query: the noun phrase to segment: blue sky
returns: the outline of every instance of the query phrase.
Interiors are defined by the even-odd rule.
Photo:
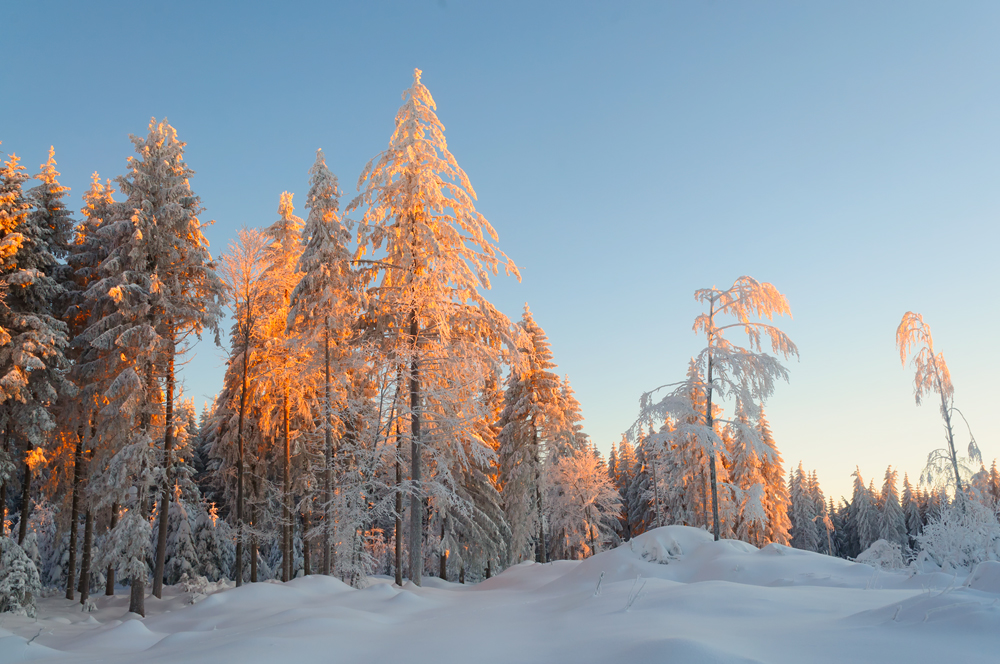
[[[0,151],[17,153],[33,173],[53,144],[64,184],[72,186],[75,210],[94,170],[109,178],[121,174],[132,151],[127,135],[144,133],[150,117],[168,117],[188,146],[193,188],[202,198],[214,254],[220,254],[240,226],[272,223],[282,190],[297,192],[300,210],[315,149],[322,147],[349,200],[364,163],[387,145],[402,92],[418,66],[436,101],[450,146],[479,194],[479,209],[500,233],[500,245],[522,269],[523,283],[498,278],[491,300],[514,319],[528,301],[583,406],[587,431],[605,452],[633,421],[641,391],[681,378],[700,341],[691,333],[697,287],[726,286],[743,273],[774,284],[788,296],[795,319],[782,323],[803,354],[766,408],[786,463],[815,468],[828,495],[847,493],[854,465],[879,481],[889,463],[914,476],[943,439],[938,412],[912,402],[912,371],[901,367],[894,346],[894,330],[906,309],[924,313],[951,368],[957,398],[988,460],[1000,454],[995,404],[1000,363],[990,339],[1000,332],[994,287],[1000,210],[1000,7],[994,3],[734,3],[477,3],[443,2],[267,3],[16,3],[5,8],[1,30],[8,65],[1,70]],[[223,353],[202,346],[185,370],[187,392],[199,403],[218,389]]]

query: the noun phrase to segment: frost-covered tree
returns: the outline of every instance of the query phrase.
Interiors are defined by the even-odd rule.
[[[963,475],[966,479],[972,472],[958,455],[953,428],[953,417],[955,413],[961,414],[954,406],[954,388],[942,353],[935,354],[931,330],[919,313],[905,312],[896,332],[896,340],[903,366],[912,352],[911,362],[916,371],[914,379],[914,393],[916,404],[920,405],[923,397],[935,392],[940,398],[940,411],[945,424],[947,448],[932,451],[928,456],[928,461],[921,475],[921,482],[931,484],[941,480],[948,486],[954,486],[957,495],[963,495]],[[968,446],[968,461],[974,464],[981,464],[983,458],[973,437]]]
[[[897,472],[891,466],[886,469],[883,485],[878,504],[879,515],[878,538],[897,544],[905,549],[908,544],[908,534],[906,526],[906,516],[901,506],[896,485],[897,481]]]
[[[768,510],[766,506],[766,481],[764,475],[763,461],[757,453],[756,446],[747,442],[743,434],[749,427],[749,423],[744,413],[737,413],[736,418],[743,426],[733,428],[730,435],[731,444],[729,449],[730,471],[730,478],[736,494],[737,510],[735,533],[737,538],[762,548],[767,542]]]
[[[556,368],[548,339],[543,329],[538,325],[526,303],[519,325],[530,342],[522,348],[523,368],[519,371],[512,371],[508,377],[499,425],[501,429],[499,437],[500,473],[506,516],[512,530],[509,565],[521,561],[532,547],[538,562],[546,562],[544,511],[544,463],[554,451],[556,432],[562,428],[561,387],[559,377],[551,370]]]
[[[41,586],[38,571],[35,565],[16,542],[11,538],[0,536],[0,613],[10,613],[32,617],[36,616],[35,600],[40,596]]]
[[[713,403],[713,396],[732,398],[737,411],[744,411],[751,420],[759,416],[761,402],[773,393],[775,378],[787,379],[788,372],[777,359],[762,351],[762,339],[767,338],[773,352],[786,358],[799,353],[788,336],[779,329],[762,319],[772,320],[775,315],[791,315],[787,300],[772,284],[759,282],[749,276],[742,276],[727,290],[712,287],[695,291],[695,299],[707,305],[709,309],[695,319],[694,331],[705,335],[706,346],[695,359],[696,365],[704,370],[705,407],[699,424],[686,424],[693,414],[688,394],[691,390],[690,379],[681,384],[665,385],[643,395],[640,400],[640,416],[633,428],[648,421],[661,422],[671,416],[678,420],[677,429],[681,434],[692,436],[708,457],[712,503],[713,533],[716,540],[720,537],[719,465],[715,460],[726,452],[721,436],[716,430]],[[735,345],[724,335],[731,329],[740,329],[748,338],[748,348]],[[756,449],[760,445],[759,434],[750,427],[743,433]],[[672,385],[677,387],[655,403],[654,394]],[[736,420],[725,421],[735,428],[741,426]],[[725,322],[727,316],[732,317],[736,322]],[[766,454],[764,449],[754,450]]]
[[[66,239],[71,224],[62,201],[67,189],[58,184],[52,153],[38,178],[43,182],[26,196],[22,187],[27,177],[16,155],[11,155],[0,170],[0,286],[3,296],[0,306],[0,426],[3,430],[5,459],[0,465],[0,481],[11,473],[11,452],[21,457],[23,464],[21,511],[18,534],[20,544],[26,535],[31,501],[32,468],[28,461],[33,449],[43,446],[55,424],[51,412],[60,394],[73,395],[74,389],[64,376],[68,365],[64,352],[69,342],[67,328],[54,309],[65,292],[59,278],[60,260],[65,255]]]
[[[332,570],[331,548],[335,531],[332,511],[334,437],[341,432],[342,424],[335,414],[344,411],[350,386],[349,375],[351,360],[356,357],[351,344],[359,307],[357,275],[352,268],[353,252],[349,249],[351,222],[340,214],[339,203],[340,192],[337,178],[328,168],[322,150],[317,150],[316,160],[310,170],[310,187],[305,208],[310,210],[302,231],[303,249],[298,261],[297,270],[302,275],[291,296],[291,307],[288,321],[301,343],[310,349],[311,371],[322,375],[321,403],[314,410],[319,414],[324,436],[320,502],[323,507],[319,528],[321,534],[322,572],[329,575]]]
[[[922,531],[923,524],[920,512],[919,501],[919,497],[915,493],[906,473],[904,473],[903,488],[901,499],[901,508],[904,515],[906,534],[907,532],[907,546],[911,549],[915,548],[917,542],[916,538]]]
[[[197,558],[199,564],[198,573],[213,582],[228,577],[231,573],[235,559],[232,530],[227,522],[219,518],[215,505],[202,505],[195,520],[193,536]]]
[[[415,70],[413,85],[403,93],[404,102],[396,117],[396,126],[387,149],[367,164],[359,180],[360,194],[347,209],[366,207],[359,235],[359,257],[372,256],[363,264],[369,284],[365,319],[370,322],[369,335],[386,340],[386,347],[405,357],[408,368],[411,454],[410,575],[418,585],[422,574],[422,506],[426,488],[422,475],[424,424],[420,387],[427,382],[428,374],[449,369],[451,385],[471,382],[458,374],[469,373],[482,377],[505,358],[498,340],[514,352],[517,347],[509,321],[486,300],[479,289],[490,289],[489,274],[497,274],[502,263],[507,273],[518,274],[514,264],[496,247],[497,235],[485,218],[474,208],[475,193],[468,178],[448,149],[432,96],[420,80],[421,70]]]
[[[791,472],[789,482],[789,493],[791,501],[790,517],[791,525],[790,533],[792,547],[809,551],[819,551],[820,539],[816,521],[817,513],[814,497],[810,494],[809,479],[801,463]]]
[[[788,545],[791,525],[788,515],[790,500],[784,477],[783,463],[762,408],[757,421],[757,427],[760,434],[760,441],[767,451],[762,457],[762,473],[764,481],[764,507],[767,518],[765,529],[765,541]]]
[[[183,575],[192,578],[200,567],[199,559],[191,526],[191,518],[179,485],[175,485],[174,495],[169,507],[167,543],[167,556],[164,569],[165,582],[172,585],[178,583]]]
[[[235,529],[236,539],[234,576],[237,587],[243,584],[245,525],[245,454],[248,408],[254,386],[251,382],[251,367],[261,364],[260,357],[253,358],[253,353],[264,345],[263,321],[266,317],[266,285],[264,279],[266,237],[258,231],[244,228],[239,231],[238,240],[230,243],[229,250],[223,255],[221,272],[228,294],[228,300],[234,322],[231,336],[232,346],[223,387],[211,426],[216,432],[210,454],[221,462],[216,472],[223,474],[229,469],[234,469],[235,490],[230,498],[235,504]]]
[[[153,592],[160,597],[166,550],[166,530],[169,499],[172,488],[172,453],[175,428],[174,415],[175,363],[191,334],[199,336],[206,327],[217,336],[223,290],[197,216],[202,212],[199,198],[190,189],[191,170],[183,160],[184,146],[166,120],[158,123],[153,119],[146,137],[131,136],[137,154],[128,160],[128,172],[117,180],[121,192],[126,196],[113,220],[102,225],[102,233],[115,242],[99,268],[102,277],[87,290],[94,300],[110,295],[116,307],[92,325],[87,337],[96,348],[117,353],[111,384],[105,394],[110,403],[104,409],[120,419],[115,435],[121,435],[120,420],[133,423],[123,428],[130,433],[119,449],[133,448],[122,458],[134,464],[120,467],[116,479],[135,478],[136,502],[117,526],[135,531],[153,491],[158,488],[162,498],[159,505]],[[124,564],[132,576],[133,610],[141,609],[144,577],[137,562]],[[148,450],[154,435],[163,439],[162,454]],[[131,560],[138,560],[137,543],[129,544]]]
[[[310,376],[301,372],[307,360],[307,352],[288,329],[292,293],[302,276],[296,268],[303,249],[301,233],[304,221],[294,213],[293,195],[283,191],[278,208],[279,218],[263,231],[269,242],[264,251],[264,272],[266,312],[262,324],[261,366],[264,370],[261,377],[261,394],[263,402],[259,424],[272,440],[281,441],[281,527],[282,581],[289,581],[293,576],[294,511],[292,489],[293,435],[298,438],[300,426],[293,426],[293,421],[306,422],[310,420]]]
[[[621,508],[621,498],[607,477],[599,455],[590,445],[566,452],[558,457],[547,470],[549,477],[547,482],[549,523],[554,541],[552,547],[564,559],[588,557],[600,551],[603,544],[612,538],[616,529],[615,525],[616,517]]]

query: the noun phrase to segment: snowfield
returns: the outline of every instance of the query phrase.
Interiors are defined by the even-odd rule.
[[[262,583],[221,591],[191,604],[192,594],[168,587],[163,601],[148,597],[146,619],[127,613],[127,590],[113,598],[95,597],[96,610],[81,613],[80,605],[56,596],[40,600],[37,620],[0,614],[0,664],[25,661],[162,662],[435,662],[656,662],[713,664],[745,662],[1000,662],[1000,563],[984,563],[969,577],[908,571],[880,571],[868,566],[773,544],[759,550],[739,541],[713,542],[708,532],[674,525],[655,530],[584,561],[560,561],[548,564],[523,563],[477,585],[460,585],[427,578],[424,587],[395,587],[388,578],[373,578],[370,587],[358,591],[330,577],[312,576],[286,583]]]

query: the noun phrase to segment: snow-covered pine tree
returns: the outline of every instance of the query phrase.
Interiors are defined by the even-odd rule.
[[[921,534],[923,525],[920,512],[919,497],[914,492],[913,488],[908,479],[908,475],[904,473],[903,488],[901,499],[901,506],[904,516],[907,539],[906,546],[911,550],[915,548],[917,543],[916,537]]]
[[[165,121],[151,120],[147,137],[130,136],[138,155],[129,158],[127,174],[116,180],[124,196],[120,225],[131,225],[131,233],[123,236],[101,265],[106,278],[99,285],[115,300],[118,315],[100,336],[105,337],[104,347],[132,350],[137,361],[117,375],[138,386],[137,380],[146,385],[132,394],[146,402],[137,408],[143,413],[139,429],[148,435],[153,413],[163,407],[163,458],[155,464],[163,469],[153,591],[157,597],[161,596],[166,547],[167,516],[172,484],[172,451],[175,427],[174,416],[175,360],[185,352],[186,340],[208,328],[217,336],[224,288],[216,273],[198,215],[203,211],[199,199],[191,190],[189,180],[194,173],[183,160],[185,144],[177,139],[176,131]],[[164,394],[161,401],[159,381],[162,380]]]
[[[293,565],[294,514],[292,489],[293,479],[292,463],[293,431],[298,436],[300,427],[295,423],[311,421],[310,404],[310,375],[300,372],[307,360],[307,352],[288,329],[292,291],[303,275],[296,268],[303,249],[301,233],[304,221],[294,214],[293,195],[283,191],[278,209],[279,218],[263,232],[270,241],[264,252],[264,278],[266,286],[267,313],[262,323],[264,333],[261,351],[263,368],[261,394],[266,405],[261,412],[260,426],[273,439],[282,442],[281,463],[281,524],[282,582],[294,578]]]
[[[778,450],[762,407],[757,422],[761,442],[766,451],[762,458],[762,472],[765,484],[764,497],[764,505],[767,521],[765,528],[765,541],[788,545],[790,541],[789,533],[791,525],[788,515],[790,500],[784,477],[782,458]]]
[[[501,431],[499,436],[501,481],[503,488],[504,508],[512,533],[509,565],[525,559],[529,549],[534,549],[534,558],[540,562],[546,562],[546,551],[544,521],[544,463],[552,451],[554,435],[562,421],[560,380],[552,370],[555,366],[548,338],[525,304],[520,326],[530,342],[522,349],[523,369],[511,372],[508,377],[500,423]]]
[[[65,255],[65,238],[71,223],[61,199],[68,190],[58,184],[55,163],[50,154],[50,161],[42,167],[42,184],[26,197],[21,186],[28,179],[16,155],[11,155],[0,170],[0,286],[3,296],[0,306],[0,426],[3,432],[7,463],[0,463],[1,480],[11,473],[9,455],[19,447],[24,469],[18,539],[20,544],[26,535],[31,502],[32,468],[28,462],[32,448],[44,446],[48,434],[55,426],[50,411],[60,394],[71,396],[75,391],[64,375],[69,363],[64,355],[69,340],[67,328],[53,309],[65,293],[57,274],[60,257]]]
[[[878,539],[883,539],[889,542],[898,544],[905,551],[908,544],[908,534],[906,526],[906,516],[900,504],[899,496],[896,485],[898,473],[889,466],[886,471],[883,485],[878,504],[879,516]]]
[[[765,336],[771,343],[772,351],[786,359],[799,353],[789,337],[776,327],[760,320],[791,313],[786,298],[769,283],[762,283],[743,275],[726,291],[714,287],[695,291],[695,299],[708,305],[708,310],[695,319],[694,331],[705,334],[707,344],[695,360],[698,367],[704,367],[705,381],[700,385],[706,395],[705,409],[699,424],[687,424],[691,417],[700,414],[693,411],[689,395],[693,386],[689,378],[657,402],[652,401],[655,393],[673,385],[666,385],[644,394],[640,399],[640,415],[632,430],[650,421],[662,422],[671,416],[678,420],[677,429],[680,435],[691,435],[708,458],[712,501],[713,534],[717,541],[721,535],[718,456],[726,453],[720,433],[716,431],[712,396],[730,397],[734,400],[736,408],[744,410],[751,419],[758,417],[762,401],[773,393],[775,378],[787,379],[788,372],[777,359],[762,352],[761,340]],[[737,346],[725,338],[726,329],[739,328],[747,335],[749,348]],[[757,433],[751,430],[746,433],[755,448],[761,444]],[[733,316],[737,322],[719,325],[718,316]]]
[[[199,566],[197,573],[214,582],[230,576],[235,557],[232,528],[218,516],[215,504],[201,505],[195,521],[193,536]]]
[[[763,472],[763,461],[757,453],[756,446],[747,442],[744,431],[752,426],[744,413],[738,412],[734,418],[740,426],[732,426],[729,435],[732,442],[729,451],[730,475],[731,481],[736,490],[737,512],[735,532],[737,538],[761,548],[768,543],[767,534],[766,483]]]
[[[334,433],[343,429],[335,414],[346,408],[348,364],[354,356],[350,343],[359,307],[357,275],[350,265],[354,255],[349,249],[351,221],[340,216],[339,205],[340,190],[337,179],[327,166],[322,150],[317,150],[316,161],[310,169],[310,187],[305,208],[309,211],[302,233],[304,247],[296,268],[302,276],[292,293],[289,326],[311,351],[312,371],[322,375],[322,390],[318,395],[323,401],[314,409],[319,415],[324,434],[323,461],[319,503],[324,507],[317,528],[321,535],[322,574],[330,574],[332,569],[331,548],[334,529],[332,512]]]
[[[200,565],[191,526],[191,519],[179,484],[175,484],[175,488],[172,500],[169,507],[167,543],[167,556],[164,569],[165,582],[170,585],[178,583],[183,575],[192,578],[196,575]]]
[[[489,273],[498,274],[501,263],[508,274],[518,274],[515,266],[496,246],[496,232],[474,206],[476,195],[467,177],[448,150],[433,98],[420,80],[421,70],[415,70],[413,85],[405,92],[389,147],[367,165],[358,181],[361,192],[348,209],[367,206],[359,234],[359,259],[368,252],[373,256],[366,265],[369,288],[365,315],[372,336],[386,340],[388,347],[399,352],[408,349],[411,437],[411,477],[412,483],[410,568],[412,580],[419,585],[422,573],[421,518],[424,488],[421,472],[422,420],[419,391],[426,375],[449,364],[452,375],[460,372],[480,377],[508,358],[499,344],[482,340],[498,340],[512,354],[520,345],[508,320],[485,299],[479,289],[490,289]],[[463,379],[455,375],[451,383],[461,383]]]
[[[238,240],[230,243],[229,249],[223,256],[222,276],[229,296],[230,308],[234,321],[231,334],[232,346],[222,389],[214,407],[210,426],[215,433],[209,455],[215,462],[215,481],[222,484],[224,498],[234,506],[233,513],[236,539],[234,576],[236,585],[241,586],[244,579],[244,545],[247,538],[245,496],[247,488],[245,480],[248,423],[248,404],[259,380],[251,380],[251,367],[262,367],[261,352],[254,353],[263,347],[264,339],[263,323],[267,314],[266,282],[264,278],[266,237],[258,231],[245,229],[239,231]],[[224,481],[231,475],[236,484]]]
[[[791,509],[789,515],[791,523],[791,547],[809,551],[819,551],[820,538],[815,519],[817,517],[815,501],[809,490],[809,479],[800,462],[797,468],[791,471],[789,483],[789,492],[791,500]]]
[[[620,496],[607,477],[599,456],[588,446],[572,449],[558,456],[547,470],[549,477],[547,484],[547,508],[553,543],[552,549],[563,559],[583,558],[588,557],[600,551],[602,546],[614,536],[616,517],[621,508]]]
[[[40,597],[41,587],[38,571],[30,559],[13,539],[3,536],[0,540],[0,613],[10,613],[32,617],[36,616],[36,598]]]
[[[855,514],[855,525],[858,541],[858,551],[853,557],[864,551],[874,542],[878,539],[879,527],[878,497],[874,491],[873,479],[866,488],[860,478],[860,473],[856,471],[856,484],[860,484],[860,488],[856,487],[855,496],[852,504]]]

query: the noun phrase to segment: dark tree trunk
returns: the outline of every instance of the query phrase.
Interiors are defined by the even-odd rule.
[[[165,477],[158,517],[158,533],[153,582],[153,595],[162,599],[162,592],[165,560],[169,505],[171,492],[171,473],[172,469],[171,454],[173,439],[174,360],[175,350],[172,333],[171,334],[167,360],[164,433],[164,473]]]
[[[82,461],[83,435],[82,426],[77,433],[77,438],[74,453],[74,461],[71,508],[69,558],[67,576],[67,583],[65,595],[66,599],[73,600],[74,594],[78,532],[79,504],[80,494],[79,490]]]
[[[130,578],[130,600],[129,611],[145,617],[144,600],[146,578],[146,574],[144,573],[136,578]],[[144,519],[147,517],[147,502],[146,497],[140,494],[139,508]]]
[[[257,544],[256,535],[255,533],[251,535],[250,548],[251,567],[250,574],[250,579],[251,583],[256,583],[258,579],[257,568],[258,568],[257,559]],[[256,506],[251,508],[251,527],[254,527],[256,523]]]
[[[718,502],[716,456],[713,449],[709,455],[709,461],[712,507],[713,529],[713,536],[715,541],[720,540],[720,530]],[[713,366],[711,354],[708,356],[707,379],[706,424],[710,432],[714,426],[712,410],[712,398],[713,394],[712,385],[712,380]],[[711,313],[714,308],[714,303],[710,309],[710,321],[711,319]]]
[[[308,576],[311,574],[310,545],[310,541],[308,535],[310,524],[309,512],[305,510],[302,514],[302,535],[301,535],[303,555],[303,568],[304,576]]]
[[[402,586],[402,571],[403,551],[402,530],[403,496],[401,488],[402,480],[402,465],[400,461],[400,456],[402,452],[403,439],[400,433],[399,421],[397,419],[396,428],[397,447],[396,474],[395,518],[395,549],[394,553],[395,569],[395,581],[398,586]]]
[[[329,327],[329,320],[325,320],[324,343],[325,365],[325,407],[324,418],[325,462],[323,498],[323,531],[322,545],[323,575],[330,575],[332,570],[331,557],[331,533],[333,518],[331,510],[332,490],[332,408],[330,362]]]
[[[248,331],[245,340],[244,354],[237,434],[238,457],[237,462],[237,500],[236,511],[237,528],[235,574],[235,586],[240,587],[243,583],[243,555],[245,530],[244,515],[244,438],[243,434],[248,376],[249,350],[249,334]],[[248,304],[247,324],[249,327],[249,306]]]
[[[422,512],[421,463],[420,434],[421,430],[419,365],[417,357],[418,347],[418,323],[415,311],[411,311],[409,329],[413,345],[413,357],[411,362],[410,383],[411,437],[411,476],[414,486],[410,504],[411,517],[410,530],[410,578],[417,586],[421,586],[423,561],[422,554]]]
[[[290,447],[289,399],[288,389],[286,385],[283,401],[284,466],[283,471],[283,541],[282,580],[287,583],[291,578],[293,563],[292,516],[290,504],[291,496]]]
[[[439,578],[447,581],[447,568],[448,550],[444,548],[444,540],[446,532],[446,516],[442,519],[441,534],[441,549],[439,553]]]
[[[539,453],[537,428],[532,422],[533,436],[533,447],[534,451],[536,499],[538,515],[538,549],[536,555],[537,562],[543,563],[547,563],[547,547],[544,528],[544,517],[541,486],[541,463]]]
[[[114,596],[115,578],[115,568],[113,564],[109,564],[107,568],[106,577],[106,581],[105,596]],[[118,512],[118,503],[116,502],[111,504],[111,513],[109,523],[109,533],[114,529],[117,524]]]
[[[93,545],[93,514],[91,510],[87,509],[85,515],[85,529],[79,585],[79,591],[81,594],[81,603],[86,602],[90,595],[92,549]]]
[[[27,527],[30,510],[30,488],[32,476],[32,472],[28,460],[28,454],[33,447],[27,443],[26,447],[22,488],[22,493],[18,540],[18,546],[22,545],[27,533]]]

